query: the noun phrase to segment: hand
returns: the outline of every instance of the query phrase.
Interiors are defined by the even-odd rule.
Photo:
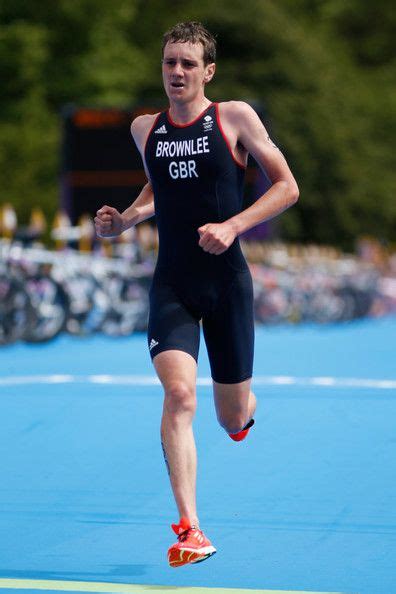
[[[101,209],[97,211],[97,215],[94,220],[96,232],[99,237],[113,237],[117,236],[121,234],[123,230],[123,221],[122,216],[115,208],[104,205]]]
[[[233,226],[227,222],[217,224],[211,223],[204,225],[197,230],[200,236],[199,245],[205,252],[216,255],[220,255],[228,249],[235,239],[237,235]]]

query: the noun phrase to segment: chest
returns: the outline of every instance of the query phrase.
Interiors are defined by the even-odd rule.
[[[165,121],[160,122],[151,134],[146,147],[146,162],[153,179],[160,178],[162,183],[178,183],[182,181],[189,181],[195,183],[206,183],[208,179],[217,177],[229,164],[228,155],[215,121],[211,116],[206,116],[207,120],[204,118],[192,126],[181,128],[174,127]]]

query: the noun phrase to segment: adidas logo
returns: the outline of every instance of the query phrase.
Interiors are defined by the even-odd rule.
[[[167,132],[167,128],[166,130],[165,124],[163,125],[154,132],[156,134],[166,134]]]
[[[152,338],[149,346],[149,349],[150,351],[156,346],[159,344],[156,340],[153,339]]]

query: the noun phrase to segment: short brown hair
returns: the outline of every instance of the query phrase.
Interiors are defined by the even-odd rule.
[[[214,37],[200,22],[190,21],[177,24],[166,32],[163,37],[162,56],[167,43],[184,43],[189,42],[193,44],[201,43],[203,47],[203,59],[205,66],[215,62],[216,58],[216,41]]]

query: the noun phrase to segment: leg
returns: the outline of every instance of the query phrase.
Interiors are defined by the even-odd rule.
[[[182,351],[174,350],[168,350],[160,353],[153,358],[154,366],[165,391],[161,429],[161,436],[164,455],[167,461],[171,484],[173,492],[180,516],[188,518],[192,525],[199,526],[196,507],[196,470],[197,464],[195,443],[193,434],[192,423],[196,408],[196,361],[192,356]]]
[[[162,445],[173,492],[180,516],[180,523],[171,525],[178,538],[177,542],[168,549],[168,561],[172,568],[205,560],[217,551],[199,529],[199,524],[196,507],[196,450],[192,427],[192,423],[196,408],[196,362],[198,354],[200,337],[199,316],[185,307],[172,288],[158,276],[154,278],[150,294],[150,313],[148,333],[148,344],[154,365],[165,391],[161,429]]]
[[[203,319],[203,329],[212,373],[215,405],[218,419],[221,425],[230,434],[239,433],[253,417],[256,406],[256,399],[250,388],[253,368],[254,333],[253,298],[253,291],[251,277],[249,272],[244,272],[236,275],[232,288],[212,315]]]
[[[227,432],[233,434],[242,430],[253,417],[256,409],[256,399],[254,393],[250,390],[251,378],[242,382],[233,384],[228,384],[213,382],[214,399],[217,417],[220,424]]]

